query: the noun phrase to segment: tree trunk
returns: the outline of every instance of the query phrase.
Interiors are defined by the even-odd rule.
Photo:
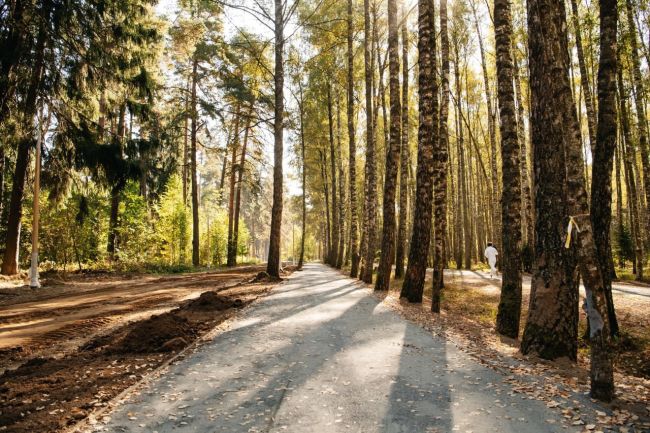
[[[617,76],[617,11],[616,0],[601,0],[600,55],[600,64],[598,74],[598,119],[596,135],[596,141],[592,143],[593,154],[591,196],[591,221],[594,233],[594,238],[604,286],[608,318],[611,336],[617,336],[619,330],[612,295],[612,275],[614,274],[610,232],[612,208],[612,182],[613,160],[617,142],[616,80]]]
[[[522,225],[522,235],[523,243],[532,249],[534,244],[534,232],[533,203],[531,191],[531,182],[529,172],[527,157],[528,154],[525,127],[525,115],[522,97],[522,89],[519,71],[519,65],[515,55],[514,43],[513,45],[513,63],[514,69],[515,91],[517,106],[517,118],[518,136],[520,152],[520,173],[522,193],[522,218],[525,222]],[[525,272],[531,272],[533,269],[524,269]]]
[[[197,78],[198,60],[195,55],[193,63],[192,74],[191,105],[192,114],[191,123],[191,132],[190,165],[192,212],[192,225],[193,229],[192,246],[192,260],[193,266],[199,266],[200,262],[199,249],[200,251],[199,234],[200,227],[199,224],[199,201],[198,192],[197,169],[197,158],[196,160],[197,144],[198,114],[197,105]]]
[[[324,254],[323,261],[325,263],[330,263],[332,244],[332,226],[330,216],[331,215],[330,206],[327,169],[327,158],[323,151],[319,150],[321,170],[321,175],[323,186],[323,190],[325,201],[326,227],[326,234],[325,239],[327,247]]]
[[[328,121],[329,131],[330,162],[331,174],[331,186],[332,208],[332,244],[330,245],[329,260],[330,265],[335,267],[338,260],[339,240],[339,230],[340,232],[338,216],[339,209],[337,201],[336,170],[336,157],[333,118],[333,104],[331,94],[331,84],[328,83],[327,90]]]
[[[343,161],[343,151],[341,143],[341,128],[340,105],[340,100],[338,90],[337,91],[336,105],[337,115],[337,131],[336,133],[337,149],[339,156],[337,162],[339,185],[338,189],[339,197],[338,204],[339,238],[339,248],[337,256],[337,260],[335,266],[337,269],[341,269],[343,265],[345,248],[345,196]]]
[[[404,273],[404,263],[407,222],[408,196],[408,172],[410,155],[409,142],[408,119],[409,102],[408,89],[408,35],[406,26],[407,18],[404,3],[402,3],[402,24],[401,28],[402,38],[402,84],[401,143],[399,193],[399,219],[396,254],[395,276],[401,278]]]
[[[444,269],[446,261],[445,254],[445,241],[447,229],[447,179],[449,152],[448,117],[450,91],[449,82],[450,67],[449,62],[449,42],[448,29],[447,0],[440,0],[441,54],[442,58],[441,63],[441,83],[442,89],[440,107],[439,134],[439,143],[434,162],[434,205],[434,237],[433,241],[434,253],[432,300],[431,310],[436,313],[440,313],[440,304],[441,292],[444,286]]]
[[[351,265],[350,277],[356,278],[359,272],[358,233],[356,185],[356,152],[355,137],[354,114],[354,78],[353,73],[354,61],[353,42],[352,0],[348,0],[347,7],[347,88],[348,92],[347,117],[349,144],[349,184],[350,206],[350,243]]]
[[[567,134],[562,125],[564,115],[557,106],[565,91],[571,96],[570,88],[558,86],[557,81],[568,82],[568,65],[562,65],[563,53],[550,52],[550,46],[562,46],[561,38],[548,10],[558,15],[558,6],[562,3],[554,0],[529,0],[527,4],[529,37],[528,42],[529,49],[531,130],[533,155],[535,202],[535,262],[531,285],[529,312],[521,343],[522,354],[535,353],[546,360],[566,357],[577,360],[578,318],[578,295],[574,256],[575,252],[564,248],[565,229],[569,212],[566,202],[566,163],[563,149]],[[558,69],[564,75],[558,78]],[[545,13],[540,12],[542,7]]]
[[[187,193],[188,189],[187,184],[189,170],[188,169],[189,163],[188,159],[189,149],[188,145],[189,129],[189,118],[192,116],[189,116],[189,102],[186,97],[185,106],[184,124],[183,133],[184,139],[182,153],[183,151],[182,160],[183,161],[182,168],[182,180],[183,202],[184,206],[188,205],[187,204]],[[191,93],[191,77],[187,82],[188,92],[186,93]],[[223,179],[221,184],[221,188],[223,188]]]
[[[302,270],[304,262],[306,227],[306,174],[305,145],[304,116],[304,109],[303,90],[301,85],[300,87],[300,99],[299,104],[300,126],[301,159],[302,194],[302,219],[301,238],[300,253],[298,265],[298,270]]]
[[[388,31],[389,71],[390,126],[390,142],[386,154],[386,163],[383,202],[383,222],[381,252],[376,281],[375,290],[388,290],[394,257],[395,237],[395,201],[397,177],[400,155],[401,123],[401,107],[399,83],[399,68],[400,70],[398,46],[397,9],[397,0],[388,0]]]
[[[271,220],[269,250],[267,266],[267,272],[271,277],[279,278],[280,264],[281,228],[283,204],[283,126],[284,104],[284,67],[283,60],[284,38],[283,0],[274,0],[275,6],[275,60],[274,83],[274,156],[273,183],[273,201],[271,213]]]
[[[235,265],[238,252],[239,230],[239,220],[241,204],[241,194],[243,183],[243,173],[244,175],[248,138],[249,140],[251,118],[253,107],[251,106],[247,115],[243,141],[239,165],[238,166],[238,175],[236,187],[234,218],[233,243],[233,253]]]
[[[414,303],[422,301],[431,234],[434,164],[434,158],[438,137],[438,111],[436,70],[435,9],[433,0],[419,0],[418,7],[418,79],[419,109],[420,117],[418,131],[418,156],[417,164],[415,206],[413,217],[413,225],[407,267],[401,291],[400,297],[405,298]]]
[[[645,90],[641,70],[637,39],[637,31],[634,19],[634,7],[631,0],[626,0],[626,8],[628,25],[630,49],[630,53],[632,64],[632,75],[634,86],[634,99],[638,123],[637,122],[639,144],[643,171],[643,184],[645,192],[646,204],[646,235],[650,237],[650,220],[647,216],[650,203],[650,152],[648,140],[648,130],[645,106]]]
[[[510,0],[494,0],[494,15],[498,97],[500,117],[502,168],[502,184],[503,188],[501,204],[501,217],[502,227],[508,227],[502,233],[502,252],[501,256],[502,284],[496,323],[497,332],[512,338],[517,338],[519,334],[522,292],[521,257],[521,174],[520,151],[518,139],[513,80],[512,41],[512,24]]]
[[[364,220],[364,246],[363,269],[361,273],[361,279],[368,284],[372,284],[372,274],[375,257],[375,248],[377,225],[377,171],[375,159],[375,127],[374,122],[375,116],[373,112],[374,108],[372,99],[373,91],[374,57],[371,53],[372,44],[370,22],[370,0],[364,0],[363,7],[364,30],[363,51],[365,82],[366,110],[366,164]]]
[[[494,237],[493,241],[497,246],[498,250],[500,246],[498,243],[501,238],[500,233],[500,220],[498,216],[499,200],[499,188],[497,163],[496,120],[496,113],[492,103],[492,96],[483,41],[478,18],[473,1],[472,6],[478,38],[482,69],[487,109],[488,121],[488,129],[490,148],[491,182],[491,209],[492,218],[490,225]]]
[[[46,30],[45,23],[41,23],[36,45],[36,55],[24,104],[21,111],[24,134],[19,140],[14,171],[7,223],[6,242],[1,272],[5,275],[13,275],[18,273],[18,268],[21,222],[23,209],[22,204],[27,170],[30,160],[30,150],[34,145],[35,141],[32,135],[34,117],[37,111],[36,105],[43,78]]]
[[[581,31],[578,8],[576,0],[571,0],[572,18],[575,34],[575,40],[581,78],[581,85],[583,92],[587,114],[588,127],[591,150],[593,151],[596,141],[596,111],[594,105],[593,97],[586,66],[583,48]]]
[[[637,280],[642,280],[644,275],[643,272],[644,247],[641,233],[641,225],[639,211],[641,207],[639,204],[639,195],[637,189],[637,184],[634,172],[634,149],[632,145],[632,141],[627,103],[627,91],[624,86],[622,68],[618,68],[619,110],[623,140],[622,151],[626,177],[627,195],[629,203],[630,223],[630,227],[634,241],[635,253],[634,267],[635,275]]]
[[[612,358],[610,350],[607,305],[602,273],[598,260],[589,213],[589,205],[582,168],[583,160],[579,126],[574,101],[570,91],[569,70],[569,57],[564,3],[547,0],[531,0],[528,4],[532,102],[533,112],[534,143],[536,147],[544,149],[547,160],[552,160],[550,141],[564,147],[555,153],[564,155],[564,170],[566,174],[566,208],[569,218],[569,233],[577,225],[575,246],[573,252],[577,255],[578,267],[585,286],[586,298],[584,308],[589,321],[591,352],[591,396],[609,402],[614,395]],[[535,300],[541,298],[541,292],[552,293],[553,283],[548,281],[544,289],[539,287],[539,270],[552,260],[543,249],[537,247],[544,261],[538,260],[531,295],[531,311],[526,328],[533,336],[536,325],[538,333],[543,329],[543,325],[533,313]],[[562,341],[552,328],[545,333],[546,346],[557,347]],[[615,46],[615,31],[605,31],[602,37],[609,50],[613,50]],[[615,72],[615,56],[606,55],[608,69],[601,76]],[[612,125],[599,125],[597,136],[605,138]],[[602,0],[601,11],[611,8],[615,11],[615,5],[611,0]],[[537,171],[535,177],[542,184],[550,174]],[[611,25],[612,15],[605,12],[606,19],[600,25],[607,27]],[[568,317],[577,322],[576,318],[557,314],[553,323],[566,322],[557,318]],[[546,310],[541,316],[547,315],[555,309],[545,304]],[[525,332],[522,349],[532,347],[525,344],[528,340]],[[564,265],[574,265],[564,252],[566,260]],[[540,356],[545,348],[540,347]],[[615,12],[613,22],[616,29]],[[544,137],[539,133],[544,129]],[[607,92],[602,88],[599,93]],[[536,153],[536,159],[542,157]],[[567,244],[572,240],[568,237]]]
[[[229,179],[229,190],[228,213],[228,226],[227,249],[227,266],[231,267],[236,265],[236,247],[234,244],[234,219],[235,197],[236,192],[235,187],[237,171],[237,153],[239,145],[240,126],[241,116],[241,108],[239,102],[236,109],[234,132],[231,157],[231,167]]]

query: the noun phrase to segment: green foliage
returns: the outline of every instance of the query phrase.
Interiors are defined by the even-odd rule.
[[[41,198],[40,257],[45,267],[60,267],[65,270],[70,264],[74,263],[78,269],[84,269],[104,260],[108,214],[106,194],[94,189],[88,191],[85,195],[78,192],[74,192],[64,200],[60,202],[47,201],[44,193]],[[31,211],[26,215],[30,224],[32,216]],[[25,262],[29,260],[29,254],[24,254],[23,258]],[[30,251],[30,247],[26,247],[23,251]],[[31,224],[28,227],[31,235]]]
[[[129,182],[122,194],[118,219],[119,223],[117,231],[118,239],[118,244],[117,259],[126,266],[143,264],[153,259],[154,261],[160,257],[159,253],[156,233],[153,227],[146,200],[139,194],[138,185],[134,182]]]
[[[623,261],[633,261],[635,257],[634,247],[631,234],[629,228],[623,224],[620,224],[616,233],[616,237],[615,252],[619,259]]]
[[[190,223],[191,219],[189,207],[183,203],[182,186],[182,182],[180,176],[174,175],[170,180],[165,191],[161,196],[160,201],[156,209],[159,219],[156,226],[156,230],[158,242],[159,254],[162,262],[169,264],[184,265],[189,254],[188,247],[188,240],[190,237]]]

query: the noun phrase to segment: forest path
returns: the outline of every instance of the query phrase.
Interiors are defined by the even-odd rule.
[[[647,303],[650,308],[650,286],[644,283],[640,283],[633,281],[616,281],[612,283],[612,290],[615,302],[619,298],[633,298],[638,302]],[[478,282],[482,282],[492,287],[500,292],[501,280],[501,274],[491,279],[489,271],[475,270],[467,270],[445,269],[445,278],[451,278],[452,281],[457,280],[460,282],[472,284]],[[522,288],[524,294],[529,294],[531,285],[531,275],[524,275],[522,279]],[[581,296],[584,296],[584,287],[581,282],[580,289]],[[433,268],[427,268],[428,277],[432,275]]]
[[[391,432],[581,432],[580,426],[566,428],[560,410],[547,408],[543,401],[529,400],[514,391],[506,376],[482,365],[447,341],[404,319],[384,305],[367,288],[324,265],[308,264],[302,272],[296,272],[268,296],[242,312],[229,329],[170,367],[168,371],[116,408],[107,424],[97,424],[93,431],[124,432]],[[574,399],[590,405],[585,397],[572,395]]]

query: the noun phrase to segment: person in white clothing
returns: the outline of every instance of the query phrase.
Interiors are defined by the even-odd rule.
[[[492,278],[497,275],[496,263],[497,261],[498,252],[491,242],[489,242],[487,247],[485,250],[484,255],[488,262],[490,266],[490,277]]]

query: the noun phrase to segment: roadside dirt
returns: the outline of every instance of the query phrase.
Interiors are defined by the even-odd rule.
[[[56,432],[83,419],[93,410],[107,405],[110,400],[219,324],[231,317],[241,308],[268,292],[274,284],[268,282],[252,282],[253,278],[260,270],[259,266],[214,273],[190,274],[164,278],[137,277],[127,280],[112,276],[100,283],[83,278],[71,283],[78,288],[76,292],[68,286],[59,289],[56,295],[35,300],[24,294],[18,294],[24,302],[3,306],[2,321],[13,318],[12,324],[23,322],[22,329],[31,327],[30,337],[21,336],[20,350],[7,350],[2,358],[5,366],[22,359],[19,368],[7,370],[0,378],[0,430],[15,433]],[[50,321],[50,328],[60,320],[68,319],[67,313],[62,313],[55,307],[80,317],[56,329],[43,331],[37,325],[42,320]],[[95,327],[84,326],[91,317],[101,324]],[[38,305],[50,314],[39,314]]]
[[[159,314],[174,308],[182,301],[196,297],[204,291],[219,289],[251,279],[263,270],[265,266],[247,266],[231,269],[169,276],[100,274],[96,275],[69,275],[65,281],[55,276],[45,279],[42,289],[33,290],[25,286],[0,289],[0,374],[6,369],[16,367],[29,359],[45,355],[58,357],[84,344],[99,334],[104,334],[121,327],[127,322],[145,319],[154,314]]]

